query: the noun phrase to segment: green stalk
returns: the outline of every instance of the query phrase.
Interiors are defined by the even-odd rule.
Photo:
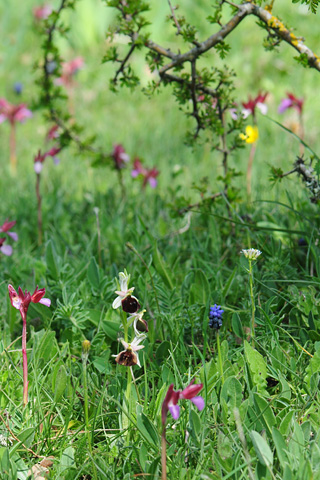
[[[93,458],[92,442],[89,422],[88,405],[88,395],[87,372],[87,363],[89,352],[90,346],[90,342],[86,339],[82,344],[83,349],[82,350],[83,375],[84,399],[85,426],[87,441],[89,451],[92,462],[93,468],[93,474],[94,480],[98,480],[96,468]]]
[[[220,340],[219,330],[217,330],[216,333],[217,344],[218,358],[218,368],[219,368],[222,385],[224,384],[224,380],[223,367],[221,351]]]
[[[250,295],[252,311],[251,316],[251,334],[252,346],[254,349],[255,327],[255,303],[253,289],[253,274],[252,261],[249,257],[249,283]]]

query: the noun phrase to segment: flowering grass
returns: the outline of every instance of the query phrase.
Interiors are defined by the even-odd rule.
[[[193,152],[182,143],[187,122],[166,95],[149,103],[140,93],[116,97],[105,91],[105,79],[91,72],[89,46],[72,53],[65,47],[65,58],[85,57],[73,85],[73,107],[87,128],[95,124],[99,142],[113,152],[114,168],[103,166],[93,169],[88,158],[72,147],[58,152],[61,163],[55,167],[47,158],[51,147],[43,147],[47,130],[39,111],[25,125],[19,125],[18,175],[12,176],[9,168],[9,151],[1,151],[0,247],[0,471],[4,480],[36,478],[36,470],[54,479],[318,479],[320,430],[318,381],[320,363],[318,206],[311,203],[298,177],[279,184],[271,191],[266,163],[287,162],[299,152],[297,145],[264,117],[259,117],[259,139],[254,163],[250,204],[241,177],[238,183],[242,197],[230,206],[223,195],[214,203],[199,204],[186,215],[179,213],[187,203],[200,202],[204,189],[209,194],[221,190],[220,167],[208,147],[198,145]],[[7,285],[21,286],[33,295],[29,294],[28,317],[22,320],[16,305],[11,306]],[[26,84],[18,101],[28,104],[36,89],[28,74],[12,78],[13,70],[6,62],[12,85],[18,80]],[[305,98],[309,141],[314,133],[309,106],[313,80],[295,96]],[[37,199],[34,192],[38,174],[41,175],[42,241],[38,243]],[[276,116],[280,99],[293,90],[285,85],[266,100]],[[244,149],[232,160],[244,172],[249,153]],[[137,179],[131,177],[135,158],[143,158]],[[253,85],[245,84],[239,105]],[[50,310],[36,287],[51,300]],[[125,269],[131,277],[129,285],[121,274]],[[3,124],[3,138],[8,138],[8,125]],[[14,245],[10,256],[1,247]],[[304,71],[297,80],[297,85],[303,85]],[[266,92],[266,74],[260,90]],[[297,113],[293,107],[281,115]],[[23,359],[28,359],[27,379]],[[149,177],[152,168],[161,174]],[[2,83],[3,95],[9,85]],[[88,109],[90,95],[95,95]]]

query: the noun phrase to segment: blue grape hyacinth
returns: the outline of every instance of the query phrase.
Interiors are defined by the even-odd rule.
[[[214,307],[210,307],[209,316],[209,327],[218,330],[221,328],[222,324],[222,315],[224,312],[219,305],[215,304],[214,303]]]

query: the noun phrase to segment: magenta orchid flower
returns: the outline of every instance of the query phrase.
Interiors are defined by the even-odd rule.
[[[130,161],[130,156],[126,153],[124,148],[121,144],[117,144],[113,146],[113,150],[111,156],[114,161],[115,168],[118,170],[124,168],[126,163]]]
[[[263,95],[259,93],[255,98],[251,98],[251,96],[249,96],[249,98],[248,102],[242,102],[242,104],[244,108],[242,111],[243,118],[247,118],[250,114],[251,115],[255,118],[255,114],[256,108],[258,108],[262,114],[266,114],[268,109],[267,105],[265,103],[268,93],[267,93]]]
[[[303,106],[304,102],[303,98],[299,99],[293,94],[291,93],[287,93],[287,97],[282,100],[278,108],[278,113],[282,114],[283,113],[288,109],[290,108],[294,108],[299,111],[298,112],[300,116],[302,113]]]
[[[12,247],[9,245],[4,245],[4,243],[6,240],[6,238],[4,237],[2,238],[0,238],[0,252],[7,256],[11,256],[13,251]]]
[[[16,172],[16,162],[17,164],[16,155],[16,142],[15,127],[17,122],[22,123],[27,119],[32,117],[32,112],[27,108],[25,104],[20,104],[16,105],[12,104],[5,99],[0,97],[0,124],[7,120],[10,124],[11,129],[10,134],[10,160],[11,168],[14,173]]]
[[[11,221],[5,220],[2,226],[0,226],[0,233],[5,233],[9,236],[15,241],[19,240],[18,239],[18,237],[17,233],[13,232],[10,231],[12,227],[14,227],[16,223],[16,221]]]
[[[44,20],[48,18],[52,12],[53,11],[51,6],[47,4],[45,4],[43,5],[34,7],[33,11],[33,15],[36,20]]]
[[[32,117],[32,111],[27,108],[25,104],[20,104],[16,105],[12,104],[5,99],[0,97],[0,123],[2,123],[6,120],[8,120],[12,126],[17,122],[23,123],[27,119]]]
[[[160,172],[154,167],[152,168],[145,168],[142,164],[138,157],[134,161],[133,169],[131,173],[132,177],[135,178],[139,176],[139,175],[143,177],[143,181],[142,188],[146,188],[147,182],[154,189],[157,185],[157,181],[156,179]]]
[[[48,141],[51,140],[57,140],[55,139],[59,138],[60,134],[58,130],[59,130],[59,125],[55,124],[57,125],[53,125],[49,130],[46,136],[46,138]]]
[[[58,78],[57,78],[55,82],[57,85],[61,85],[67,87],[73,87],[74,85],[74,77],[78,71],[84,67],[84,61],[82,57],[77,57],[72,60],[68,62],[63,62],[62,65],[62,75]]]
[[[48,307],[51,305],[51,300],[47,298],[44,298],[45,292],[45,288],[38,289],[38,285],[32,295],[26,289],[24,293],[19,285],[18,294],[10,283],[8,286],[10,300],[13,307],[20,311],[23,323],[22,338],[23,371],[23,403],[25,407],[28,402],[28,369],[27,362],[26,339],[27,334],[26,327],[27,313],[30,303],[40,303]]]
[[[61,151],[61,147],[54,147],[49,150],[49,151],[42,154],[40,149],[34,159],[34,169],[37,174],[38,174],[42,171],[43,165],[44,162],[47,157],[52,157],[54,162],[57,165],[59,163],[59,159],[56,155]]]
[[[203,410],[205,405],[203,397],[197,395],[203,387],[203,384],[196,384],[195,385],[193,381],[183,390],[174,391],[174,385],[172,384],[170,385],[162,405],[161,417],[162,423],[165,426],[169,410],[172,416],[176,421],[180,415],[180,408],[177,402],[181,399],[187,399],[193,402],[200,411]]]

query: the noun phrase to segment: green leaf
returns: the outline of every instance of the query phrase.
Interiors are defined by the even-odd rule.
[[[236,313],[234,313],[232,317],[232,329],[235,335],[240,338],[244,338],[244,337],[241,320],[239,315]]]
[[[101,325],[103,330],[110,339],[115,341],[118,337],[119,327],[120,329],[120,324],[117,322],[110,321],[106,320],[102,320]]]
[[[159,436],[155,427],[148,418],[142,411],[142,407],[139,405],[137,405],[137,426],[140,432],[150,445],[157,449],[159,448]]]
[[[279,431],[280,431],[282,435],[286,436],[290,427],[295,413],[294,410],[290,410],[285,416],[282,420],[280,424]]]
[[[96,259],[92,257],[89,264],[87,272],[87,276],[90,284],[95,290],[99,290],[100,284],[100,277],[99,268],[97,264]]]
[[[197,438],[202,428],[201,420],[199,414],[193,409],[191,409],[190,412],[189,420],[190,422],[190,426],[192,431],[195,435]]]
[[[252,348],[250,344],[246,341],[244,341],[244,350],[246,359],[249,366],[249,369],[251,373],[253,384],[257,387],[257,391],[262,394],[267,395],[266,387],[268,382],[266,381],[267,375],[267,366],[261,354],[256,350]]]
[[[59,402],[63,395],[67,385],[67,373],[65,368],[64,365],[60,365],[60,366],[55,377],[54,386],[54,402],[57,403]]]
[[[210,286],[207,278],[204,273],[201,269],[196,269],[194,272],[193,282],[190,289],[189,298],[189,303],[192,304],[198,303],[201,304],[206,304],[207,300],[210,296]]]
[[[155,245],[153,249],[153,264],[158,274],[159,274],[166,285],[170,290],[173,290],[174,286],[172,281],[171,276],[164,260],[160,253],[155,243]]]
[[[264,438],[257,432],[253,430],[253,431],[250,432],[250,437],[252,441],[254,448],[260,462],[267,467],[271,467],[273,463],[273,454],[268,444]]]
[[[283,469],[285,468],[286,463],[288,463],[288,459],[287,454],[286,452],[287,448],[285,441],[282,435],[279,430],[274,427],[272,429],[272,436],[273,440],[276,450],[279,462]]]
[[[227,404],[228,404],[229,410],[233,411],[234,408],[239,408],[242,402],[242,386],[235,376],[229,376],[225,381],[221,390],[220,397],[224,399]]]
[[[58,280],[59,278],[59,260],[53,244],[51,239],[49,240],[46,246],[46,255],[45,253],[46,259],[47,267],[49,274],[54,280]]]
[[[263,424],[266,428],[270,435],[271,435],[273,426],[276,425],[276,419],[269,403],[257,393],[254,393],[254,400],[256,407],[257,412],[259,416],[259,419]]]

